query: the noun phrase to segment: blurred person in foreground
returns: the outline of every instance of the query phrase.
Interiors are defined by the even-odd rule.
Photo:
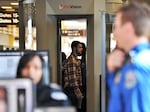
[[[67,100],[67,96],[64,94],[59,90],[55,90],[48,85],[45,84],[43,80],[44,78],[44,72],[45,62],[42,56],[37,53],[33,51],[30,51],[22,56],[19,62],[17,72],[17,78],[28,78],[32,79],[35,86],[34,87],[36,88],[36,92],[37,106],[63,106],[68,106],[69,104]],[[59,94],[63,96],[61,97],[60,98],[57,94],[57,93],[61,93]],[[55,95],[55,91],[57,91],[57,92]],[[56,98],[57,97],[59,98]]]
[[[108,72],[107,77],[107,83],[110,90],[109,108],[108,109],[109,112],[150,112],[150,46],[149,42],[150,30],[150,6],[144,3],[133,2],[125,6],[121,7],[118,11],[114,23],[115,27],[114,31],[114,35],[116,39],[118,48],[120,49],[116,49],[111,53],[107,56],[107,68]],[[126,55],[130,55],[127,59]],[[121,49],[123,50],[118,50]]]
[[[21,57],[21,58],[18,65],[17,74],[17,78],[28,78],[32,79],[34,84],[36,88],[37,101],[37,105],[39,106],[48,105],[46,104],[48,101],[49,97],[48,96],[46,101],[46,97],[43,96],[44,95],[46,96],[47,91],[49,91],[49,87],[45,86],[42,81],[43,77],[43,71],[45,63],[44,60],[41,55],[40,55],[35,52],[29,52],[25,54]],[[46,92],[43,92],[44,91]]]

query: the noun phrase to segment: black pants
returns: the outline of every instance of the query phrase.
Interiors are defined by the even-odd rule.
[[[65,88],[64,89],[65,94],[66,93],[70,100],[73,106],[77,107],[78,105],[78,101],[74,91],[73,87],[67,87]]]
[[[84,109],[83,105],[84,106],[85,106],[82,101],[82,105],[81,109],[78,109],[78,100],[75,94],[73,87],[67,87],[65,88],[64,89],[65,94],[66,93],[70,100],[73,106],[75,106],[78,111],[79,112],[85,112]],[[79,88],[82,93],[82,87],[79,87]]]

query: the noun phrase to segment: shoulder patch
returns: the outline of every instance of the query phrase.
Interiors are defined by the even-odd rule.
[[[135,87],[135,86],[137,82],[136,75],[135,77],[134,71],[130,70],[129,72],[128,70],[125,76],[125,87],[129,89]]]

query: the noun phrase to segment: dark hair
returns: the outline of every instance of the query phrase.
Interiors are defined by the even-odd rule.
[[[65,59],[66,61],[66,55],[63,51],[62,54],[62,61],[63,63]]]
[[[43,57],[39,54],[34,51],[30,51],[30,52],[25,53],[21,58],[18,65],[17,72],[17,78],[22,78],[22,71],[27,64],[36,56],[38,56],[40,58],[42,66],[42,71],[45,65],[45,63]],[[41,82],[43,78],[42,78],[40,82],[41,83],[43,82]],[[43,75],[42,74],[42,76],[43,76]]]
[[[82,53],[82,57],[81,62],[86,63],[86,46],[83,42],[82,44],[81,42],[83,50]]]
[[[121,13],[122,15],[122,24],[123,24],[129,21],[130,22],[131,22],[135,30],[135,34],[138,36],[145,36],[149,37],[150,31],[150,6],[148,4],[144,3],[137,2],[133,2],[129,4],[129,5],[121,7],[118,11],[118,13]]]
[[[78,45],[81,44],[79,41],[73,41],[71,44],[71,46],[72,52],[75,47],[76,49]]]
[[[82,44],[81,42],[83,50],[82,53],[83,55],[86,54],[86,46],[83,42]]]

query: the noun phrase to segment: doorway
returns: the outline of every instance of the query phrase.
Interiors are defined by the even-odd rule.
[[[57,48],[58,54],[57,52],[58,59],[57,64],[58,62],[57,66],[58,64],[57,70],[58,72],[57,81],[61,86],[62,84],[62,63],[63,65],[62,53],[63,51],[63,55],[64,53],[67,59],[71,53],[71,43],[74,41],[80,41],[80,42],[85,44],[87,48],[87,25],[88,19],[86,17],[78,16],[80,17],[76,16],[59,16],[57,20],[57,35],[58,39]],[[77,57],[81,59],[83,57]]]
[[[57,74],[58,83],[62,86],[64,85],[63,68],[64,63],[65,61],[70,55],[72,51],[71,48],[71,43],[74,41],[78,41],[85,44],[85,45],[87,49],[87,38],[88,26],[87,28],[88,22],[88,18],[84,16],[85,17],[79,16],[80,17],[76,16],[59,16],[57,20],[57,31],[58,41],[57,46],[58,44],[57,52],[58,50],[58,55],[57,61],[58,59],[57,66],[58,64],[57,68],[58,76]],[[86,72],[82,72],[82,76],[83,92],[84,90],[86,95],[86,92]],[[78,59],[83,59],[83,56],[79,56]],[[86,63],[86,55],[85,58],[85,65]],[[84,108],[86,108],[86,104],[84,106]],[[85,66],[85,71],[86,69],[86,64]],[[82,70],[82,65],[81,67],[81,72]],[[85,97],[86,100],[86,97],[85,95]]]

